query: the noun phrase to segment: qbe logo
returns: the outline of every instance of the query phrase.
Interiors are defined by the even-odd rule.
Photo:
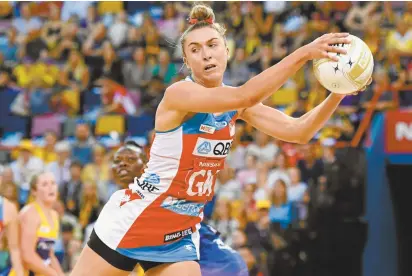
[[[213,140],[202,138],[198,138],[197,142],[194,149],[193,154],[197,156],[206,157],[226,157],[228,154],[230,150],[232,143],[233,140]]]
[[[149,173],[145,178],[144,181],[148,183],[153,184],[155,185],[160,183],[160,178],[157,174],[153,173]]]
[[[207,141],[205,141],[199,145],[197,149],[197,152],[201,154],[205,154],[206,155],[211,152],[211,143]]]

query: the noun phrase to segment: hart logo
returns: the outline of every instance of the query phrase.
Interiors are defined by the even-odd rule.
[[[385,131],[386,139],[385,144],[385,148],[387,152],[392,153],[412,153],[412,112],[392,111],[386,112]]]
[[[212,134],[215,132],[216,128],[214,127],[202,124],[200,127],[199,131],[207,133]]]

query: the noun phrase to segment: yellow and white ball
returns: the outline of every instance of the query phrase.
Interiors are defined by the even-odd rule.
[[[369,48],[365,42],[356,36],[350,35],[351,43],[335,45],[333,46],[341,47],[347,50],[347,54],[340,54],[334,53],[331,55],[338,56],[339,60],[338,62],[332,60],[328,58],[319,59],[313,61],[313,67],[315,75],[319,82],[328,90],[334,93],[343,94],[350,94],[360,90],[365,86],[372,75],[374,66],[374,61],[373,56]]]

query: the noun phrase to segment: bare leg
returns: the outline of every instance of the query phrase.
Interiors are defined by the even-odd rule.
[[[75,276],[89,276],[93,275],[104,276],[128,276],[131,272],[118,269],[112,266],[96,253],[87,245],[86,245],[81,254],[75,266],[70,275]]]
[[[182,261],[184,262],[180,262],[171,264],[166,264],[160,265],[148,270],[145,274],[145,276],[177,276],[175,275],[184,276],[201,276],[201,273],[200,266],[197,262],[193,261]]]

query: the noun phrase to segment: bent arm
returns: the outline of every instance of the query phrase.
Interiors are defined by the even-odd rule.
[[[260,104],[254,106],[246,109],[240,114],[240,118],[249,123],[256,128],[275,138],[288,142],[303,144],[307,143],[324,125],[329,119],[340,103],[344,96],[332,93],[329,97],[316,107],[299,118],[293,118],[276,109]]]
[[[11,202],[5,199],[4,198],[6,212],[5,216],[6,222],[6,232],[8,244],[11,260],[12,267],[16,274],[16,276],[24,276],[24,270],[21,257],[19,243],[19,227],[18,214],[16,206]]]
[[[179,82],[174,84],[167,89],[163,100],[168,109],[190,112],[200,112],[207,113],[222,112],[250,107],[255,105],[261,102],[277,90],[297,71],[309,60],[304,48],[300,48],[280,62],[257,75],[240,87],[226,87],[226,86],[211,88],[207,88],[192,82]]]
[[[21,229],[22,234],[21,237],[21,245],[22,257],[24,262],[29,269],[36,273],[47,276],[53,276],[57,275],[56,271],[50,267],[46,265],[36,252],[35,250],[37,238],[36,237],[36,232],[38,227],[40,223],[38,216],[31,210],[27,210],[26,212],[22,213],[20,217]]]
[[[64,275],[64,273],[58,260],[56,256],[55,255],[54,250],[51,250],[50,255],[50,261],[51,259],[50,267],[54,269],[57,273],[59,275]]]

